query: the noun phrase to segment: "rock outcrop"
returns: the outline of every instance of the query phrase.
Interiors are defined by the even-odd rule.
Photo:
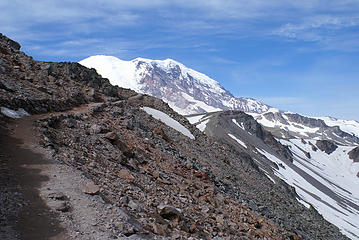
[[[325,140],[317,140],[316,142],[316,146],[322,151],[328,154],[328,155],[335,151],[338,147],[336,144],[331,141]]]
[[[355,162],[359,162],[359,147],[357,147],[353,149],[348,153],[350,159],[351,159]]]

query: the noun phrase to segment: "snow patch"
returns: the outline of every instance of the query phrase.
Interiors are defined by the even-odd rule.
[[[272,182],[276,184],[275,180],[268,174],[266,172],[265,174]]]
[[[237,125],[237,126],[245,131],[246,131],[243,125],[243,123],[239,124],[236,120],[237,119],[232,119],[232,122]]]
[[[266,127],[271,128],[278,128],[282,129],[286,131],[290,131],[296,133],[305,137],[309,137],[308,133],[315,133],[319,131],[319,127],[313,128],[307,126],[303,124],[292,122],[289,119],[285,114],[281,114],[281,115],[287,122],[288,123],[283,123],[278,120],[270,120],[266,118],[265,113],[263,114],[251,114],[256,120],[257,122]],[[274,112],[274,111],[275,110],[271,111]]]
[[[346,153],[341,149],[346,147],[340,147],[328,157],[328,155],[319,157],[314,154],[321,155],[320,151],[312,151],[310,145],[301,143],[301,139],[291,139],[290,141],[286,140],[281,140],[282,144],[290,145],[295,156],[294,161],[294,165],[309,173],[314,178],[342,197],[346,198],[355,204],[359,205],[358,191],[359,179],[352,175],[359,170],[359,163],[354,164],[342,159]],[[302,200],[312,205],[325,219],[338,227],[342,233],[356,240],[359,235],[359,211],[345,204],[338,202],[315,187],[303,177],[284,162],[273,155],[263,150],[257,149],[260,153],[273,162],[284,167],[279,167],[279,169],[273,169],[275,175],[282,179],[295,188],[297,193]],[[312,156],[311,159],[304,159],[303,154],[299,147],[305,151],[309,151]]]
[[[205,116],[203,115],[198,115],[194,116],[186,117],[188,121],[192,124],[194,124],[200,122],[200,120]]]
[[[158,110],[148,107],[142,107],[141,109],[145,111],[148,115],[149,114],[156,119],[161,121],[170,127],[176,130],[191,139],[195,139],[195,138],[190,131],[177,121],[172,118],[165,113],[162,112]]]
[[[209,119],[207,119],[203,121],[196,125],[196,126],[199,130],[203,132],[205,130],[206,126],[209,121]]]
[[[28,116],[30,116],[30,114],[23,109],[21,108],[15,111],[5,107],[1,107],[1,113],[6,116],[12,118],[17,119],[15,118],[20,118]]]
[[[141,93],[141,85],[140,83],[141,79],[139,75],[136,75],[136,66],[135,62],[131,61],[124,61],[118,58],[111,56],[99,55],[95,55],[97,56],[92,56],[83,60],[79,62],[83,66],[96,69],[99,74],[103,77],[108,79],[112,85],[116,85],[123,88],[129,88],[136,91]]]
[[[326,125],[331,126],[339,126],[339,127],[341,130],[350,134],[354,134],[357,137],[359,137],[359,122],[358,122],[354,120],[346,120],[338,119],[330,117],[317,117],[317,119],[320,119],[324,121]]]

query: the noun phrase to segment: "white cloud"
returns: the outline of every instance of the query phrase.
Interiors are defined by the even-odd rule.
[[[172,28],[185,30],[187,28],[186,34],[197,31],[202,31],[221,33],[232,33],[242,29],[244,33],[250,29],[259,28],[264,29],[264,33],[273,31],[273,26],[261,26],[262,23],[269,23],[273,21],[289,22],[276,30],[276,34],[292,38],[299,38],[304,35],[308,35],[305,30],[324,27],[344,26],[357,25],[357,19],[344,19],[340,16],[328,17],[324,16],[312,17],[318,11],[324,12],[333,9],[337,9],[341,11],[348,11],[359,8],[359,1],[333,1],[329,3],[323,0],[304,0],[300,1],[278,0],[254,0],[250,1],[238,0],[155,0],[150,1],[142,0],[105,0],[83,1],[56,0],[52,1],[40,0],[35,1],[17,0],[3,0],[0,4],[0,9],[6,9],[0,16],[0,28],[3,29],[8,26],[13,26],[12,29],[19,29],[19,31],[28,31],[37,25],[52,25],[56,27],[62,26],[76,33],[92,33],[102,29],[107,31],[115,26],[142,25],[150,25],[152,20],[161,27],[168,30]],[[312,39],[318,39],[314,33],[303,38]],[[299,19],[299,23],[292,23],[292,19]],[[309,16],[309,21],[302,21]],[[269,31],[263,28],[269,28]]]
[[[221,57],[215,56],[210,59],[217,63],[227,64],[236,65],[240,64],[242,62],[235,60],[233,60]]]
[[[283,25],[278,29],[272,32],[274,34],[292,39],[295,39],[307,41],[325,41],[329,40],[334,37],[338,37],[337,32],[346,28],[354,27],[359,25],[359,17],[347,17],[324,15],[316,15],[305,19],[299,23],[287,23]]]
[[[64,42],[72,43],[82,41],[82,45],[88,44],[88,48],[94,47],[94,43],[82,40],[105,37],[110,37],[110,42],[120,38],[124,41],[137,41],[131,45],[121,45],[121,49],[136,46],[141,49],[165,46],[172,46],[176,48],[187,47],[206,50],[217,49],[206,37],[233,39],[237,40],[243,38],[261,39],[273,37],[273,34],[282,38],[278,41],[287,39],[322,42],[322,49],[334,49],[336,45],[343,49],[352,47],[356,45],[357,34],[351,35],[344,33],[340,36],[335,32],[358,25],[359,20],[353,16],[359,8],[359,1],[350,0],[344,1],[304,0],[300,1],[280,0],[172,0],[103,0],[85,1],[55,0],[51,1],[45,0],[28,1],[24,0],[1,0],[0,9],[6,9],[0,16],[0,28],[4,33],[25,45],[32,44],[38,45],[46,41],[55,45],[58,41],[57,47],[68,48],[73,47]],[[132,29],[133,36],[125,36],[127,29]],[[111,42],[113,51],[119,44]],[[325,16],[317,12],[331,12]],[[142,31],[149,31],[145,35]]]

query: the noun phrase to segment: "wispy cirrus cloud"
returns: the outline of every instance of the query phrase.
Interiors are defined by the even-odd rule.
[[[338,89],[355,100],[357,92],[349,92],[346,88],[357,89],[357,73],[352,70],[358,68],[349,64],[358,62],[359,44],[359,0],[330,1],[326,0],[303,0],[299,1],[285,0],[143,0],[38,0],[34,1],[22,0],[1,0],[0,30],[6,35],[21,43],[25,52],[39,60],[58,61],[77,61],[91,55],[100,54],[114,55],[126,60],[141,56],[151,58],[174,58],[187,65],[214,77],[238,96],[267,96],[263,100],[272,105],[283,104],[277,107],[284,109],[295,110],[292,106],[300,106],[303,113],[313,101],[324,106],[333,93],[338,95]],[[322,59],[333,59],[328,68],[322,64],[314,65]],[[338,81],[347,83],[342,87],[338,86]],[[345,107],[347,100],[340,101]],[[335,91],[331,90],[335,84]],[[309,92],[315,92],[315,96]]]
[[[310,17],[299,23],[286,23],[272,33],[274,34],[292,39],[297,39],[307,41],[322,41],[335,36],[337,31],[340,31],[346,28],[354,27],[359,25],[359,17],[338,17],[327,15],[320,15],[316,16]]]
[[[103,33],[116,35],[124,28],[151,27],[155,30],[159,29],[163,32],[175,32],[180,35],[186,35],[190,36],[204,34],[217,34],[224,35],[229,38],[241,35],[248,37],[267,37],[273,34],[294,40],[318,41],[326,37],[323,32],[356,25],[359,20],[352,18],[343,18],[347,13],[359,8],[359,2],[353,0],[328,2],[323,0],[308,0],[298,1],[276,0],[255,0],[251,1],[233,0],[175,0],[171,1],[159,0],[148,1],[144,0],[126,1],[128,0],[74,1],[65,0],[61,1],[51,1],[39,0],[35,1],[15,0],[3,0],[0,4],[1,9],[6,9],[0,16],[0,27],[10,34],[18,34],[24,32],[35,31],[39,34],[46,32],[52,32],[55,38],[59,38],[55,33],[60,31],[70,38],[76,38],[78,34],[86,34],[90,35]],[[321,12],[330,11],[332,15],[318,15],[319,8]],[[336,8],[336,12],[331,11]]]

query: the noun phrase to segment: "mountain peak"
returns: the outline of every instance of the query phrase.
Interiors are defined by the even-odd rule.
[[[223,110],[238,110],[248,112],[260,113],[268,111],[271,107],[251,98],[235,98],[230,92],[225,89],[215,80],[204,74],[187,67],[183,64],[172,59],[158,60],[139,58],[129,61],[124,61],[112,56],[99,55],[90,57],[80,61],[80,64],[90,68],[95,68],[99,74],[109,79],[112,84],[127,88],[162,99],[166,102],[176,111],[183,115],[211,112]]]

